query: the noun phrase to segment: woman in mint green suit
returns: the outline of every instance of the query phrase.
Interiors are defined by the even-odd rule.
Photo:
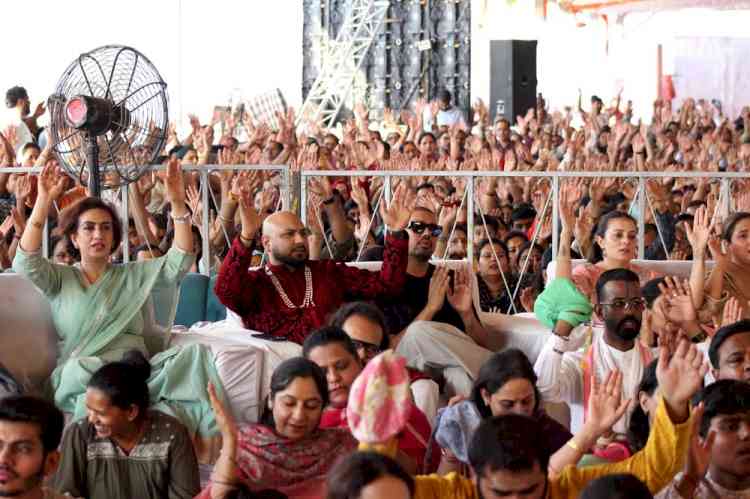
[[[58,198],[64,185],[60,168],[45,167],[38,179],[38,196],[22,236],[13,264],[15,271],[26,276],[50,301],[54,325],[60,339],[58,364],[50,379],[56,405],[78,419],[86,414],[84,396],[89,377],[106,362],[119,360],[126,351],[136,349],[151,357],[152,373],[148,383],[154,408],[175,416],[183,422],[194,435],[210,436],[216,432],[216,425],[206,392],[207,382],[222,386],[209,351],[198,344],[161,351],[163,346],[148,345],[144,331],[147,327],[152,291],[176,297],[179,283],[194,261],[190,215],[186,207],[183,175],[177,160],[170,162],[167,168],[166,188],[175,228],[174,242],[165,256],[148,261],[116,265],[110,263],[110,257],[119,245],[122,235],[117,214],[111,206],[96,198],[85,198],[67,209],[60,220],[60,229],[69,237],[80,256],[80,264],[71,267],[53,264],[41,256],[42,231],[52,200]]]

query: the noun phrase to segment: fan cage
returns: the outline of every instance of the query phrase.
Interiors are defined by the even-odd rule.
[[[99,167],[101,174],[101,187],[105,189],[136,181],[145,171],[147,166],[155,162],[165,145],[169,120],[167,86],[155,67],[147,57],[131,47],[112,45],[107,45],[83,54],[70,64],[56,85],[55,91],[48,101],[51,116],[50,133],[54,151],[61,165],[68,174],[86,184],[88,180],[88,166],[86,162],[86,132],[72,127],[67,123],[65,116],[65,103],[79,94],[111,100],[115,106],[123,105],[129,113],[129,122],[124,124],[113,121],[115,132],[109,131],[95,138],[99,147]]]

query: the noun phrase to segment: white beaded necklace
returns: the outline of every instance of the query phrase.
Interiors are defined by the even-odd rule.
[[[299,307],[293,304],[283,288],[277,277],[274,275],[269,266],[265,266],[265,271],[285,305],[290,309],[307,308],[311,306],[315,306],[313,299],[313,289],[312,274],[310,268],[306,265],[304,270],[305,278],[305,293],[303,301]]]

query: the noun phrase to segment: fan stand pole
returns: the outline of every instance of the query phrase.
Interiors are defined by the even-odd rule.
[[[100,198],[101,196],[101,186],[99,165],[98,161],[99,157],[99,147],[95,136],[89,133],[86,133],[86,148],[88,172],[89,173],[88,182],[89,196]]]

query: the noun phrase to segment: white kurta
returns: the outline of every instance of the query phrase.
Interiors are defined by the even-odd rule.
[[[538,379],[537,385],[543,400],[553,402],[564,402],[569,404],[571,409],[571,430],[574,434],[582,427],[584,416],[584,376],[583,361],[586,354],[585,343],[591,330],[592,342],[596,342],[593,370],[597,380],[602,383],[608,372],[618,368],[623,374],[623,398],[633,398],[645,368],[640,351],[637,347],[624,352],[610,347],[604,340],[603,329],[599,327],[578,326],[571,334],[569,342],[553,335],[547,340],[534,366]],[[629,423],[629,412],[612,427],[615,432],[625,434]],[[562,355],[554,350],[564,352]]]

